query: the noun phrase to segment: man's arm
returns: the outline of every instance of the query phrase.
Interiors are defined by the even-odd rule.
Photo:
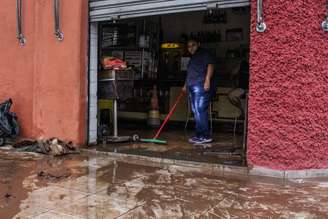
[[[214,74],[214,64],[209,64],[207,68],[207,71],[204,85],[204,89],[205,91],[209,91],[210,89],[211,83],[211,79]]]
[[[182,92],[186,93],[187,91],[187,86],[185,81],[183,88],[182,86]]]

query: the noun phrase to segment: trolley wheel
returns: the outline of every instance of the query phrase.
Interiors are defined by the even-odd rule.
[[[98,133],[100,137],[102,137],[109,136],[110,132],[109,127],[106,125],[100,125],[98,128]]]
[[[140,138],[139,135],[135,134],[132,136],[132,141],[137,142],[141,139]]]
[[[3,146],[5,143],[5,139],[4,138],[0,138],[0,146]]]

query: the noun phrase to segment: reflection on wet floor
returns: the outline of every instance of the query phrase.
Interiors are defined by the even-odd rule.
[[[192,134],[179,130],[167,130],[161,135],[160,139],[164,139],[168,142],[167,144],[137,143],[133,142],[119,143],[102,142],[97,146],[97,150],[139,155],[172,159],[193,161],[202,162],[226,164],[241,166],[246,166],[246,157],[243,149],[242,138],[241,134],[235,136],[231,133],[218,132],[213,135],[214,142],[209,144],[195,145],[188,143],[188,139]],[[121,135],[130,136],[137,134],[142,138],[153,138],[154,130],[138,129],[122,129],[120,132]]]
[[[31,154],[16,154],[10,151],[0,150],[0,213],[1,219],[14,218],[43,218],[54,219],[75,218],[79,219],[130,218],[262,218],[328,218],[328,195],[326,191],[328,187],[327,179],[285,181],[276,179],[234,176],[224,177],[212,172],[173,165],[164,165],[142,161],[119,161],[109,157],[91,154],[76,155],[54,158]],[[41,171],[58,175],[62,168],[64,177],[56,179],[41,177],[37,174]],[[10,197],[5,196],[10,193]]]

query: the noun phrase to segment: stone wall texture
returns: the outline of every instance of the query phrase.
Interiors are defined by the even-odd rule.
[[[284,170],[293,169],[328,168],[328,40],[328,34],[321,29],[321,23],[328,12],[326,6],[327,0],[294,0],[290,1],[280,0],[264,0],[264,9],[265,21],[268,27],[266,33],[257,33],[255,28],[256,22],[256,0],[252,0],[251,43],[250,62],[251,72],[249,102],[248,164]]]

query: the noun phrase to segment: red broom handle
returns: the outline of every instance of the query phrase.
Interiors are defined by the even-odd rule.
[[[159,129],[153,139],[157,139],[159,136],[162,130],[170,118],[171,116],[174,112],[177,106],[181,99],[184,95],[185,93],[183,92],[182,91],[176,100],[175,103],[171,109],[169,113],[166,117],[164,121]]]

